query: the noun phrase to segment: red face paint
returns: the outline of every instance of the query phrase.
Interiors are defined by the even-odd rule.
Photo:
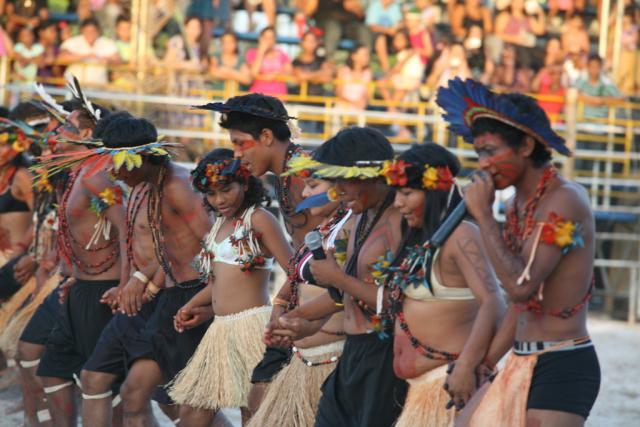
[[[495,187],[498,189],[503,189],[513,184],[513,183],[517,178],[521,170],[513,160],[513,157],[509,150],[505,150],[504,152],[485,159],[489,164],[489,170],[494,169],[491,172],[493,176]]]
[[[243,140],[235,142],[236,150],[242,153],[243,153],[255,147],[258,143],[258,142],[252,139],[246,139],[248,140]]]

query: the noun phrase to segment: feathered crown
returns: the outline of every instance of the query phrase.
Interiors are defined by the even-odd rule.
[[[102,140],[92,139],[80,141],[64,139],[58,139],[62,142],[66,142],[87,147],[85,150],[63,153],[58,153],[40,157],[40,163],[31,170],[38,176],[45,172],[51,177],[65,170],[76,168],[88,168],[84,176],[88,178],[101,171],[110,170],[119,170],[123,165],[130,171],[142,165],[142,156],[170,156],[169,148],[181,147],[181,144],[164,141],[162,135],[155,141],[137,146],[123,147],[107,147]]]
[[[444,118],[449,124],[449,129],[461,136],[468,142],[472,142],[471,126],[475,120],[482,118],[489,118],[512,126],[522,131],[547,147],[551,147],[561,154],[570,156],[572,152],[565,146],[565,140],[552,130],[548,119],[521,112],[513,102],[506,96],[493,93],[482,84],[470,79],[464,81],[458,77],[448,81],[448,87],[442,87],[438,89],[436,103],[446,111]]]
[[[243,165],[239,159],[224,159],[205,165],[204,174],[200,175],[197,169],[193,170],[191,174],[194,180],[193,185],[198,191],[205,192],[214,186],[224,186],[234,182],[238,182],[244,184],[248,182],[252,173]]]
[[[5,118],[0,118],[0,145],[10,144],[14,155],[21,153],[29,149],[34,144],[45,145],[45,139],[42,134],[26,123],[16,120],[12,120]]]
[[[101,113],[99,109],[95,108],[85,95],[79,83],[79,82],[75,76],[69,76],[67,80],[67,87],[70,91],[75,99],[79,100],[82,104],[82,108],[87,112],[95,123],[99,121],[101,117]]]
[[[34,89],[41,99],[41,104],[54,119],[61,123],[63,123],[70,113],[63,108],[52,96],[47,93],[42,84],[33,83]]]

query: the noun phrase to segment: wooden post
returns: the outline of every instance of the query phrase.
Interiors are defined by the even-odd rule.
[[[566,142],[567,146],[574,154],[572,157],[566,158],[563,167],[563,173],[567,178],[572,179],[574,178],[575,150],[577,146],[577,107],[578,91],[574,88],[569,88],[566,93],[565,115],[566,123]]]
[[[7,91],[6,86],[9,82],[10,68],[10,58],[6,55],[0,57],[0,105],[7,105]]]

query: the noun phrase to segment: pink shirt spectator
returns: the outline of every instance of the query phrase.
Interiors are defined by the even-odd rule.
[[[288,55],[283,51],[275,47],[272,52],[266,55],[263,60],[260,70],[260,75],[267,76],[280,74],[291,61]],[[266,95],[279,96],[287,94],[287,88],[285,82],[265,79],[256,79],[249,89],[250,92],[266,94]],[[257,48],[251,48],[246,55],[246,61],[250,66],[255,61],[257,54]]]
[[[538,92],[541,95],[550,95],[564,97],[565,93],[564,87],[560,86],[554,89],[553,86],[553,78],[547,70],[542,70],[540,78],[540,84]],[[558,121],[558,116],[562,113],[564,106],[564,101],[539,100],[538,103],[542,109],[546,112],[548,117],[554,122]]]

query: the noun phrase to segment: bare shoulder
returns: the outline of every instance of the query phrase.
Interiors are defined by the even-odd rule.
[[[168,177],[165,187],[166,189],[177,192],[182,191],[185,189],[192,191],[190,171],[187,168],[175,163],[171,163],[171,172]]]
[[[558,185],[553,188],[548,192],[547,196],[542,199],[540,204],[540,208],[543,213],[547,213],[554,212],[569,218],[586,218],[592,215],[588,194],[585,188],[579,184],[575,182],[560,178]]]
[[[104,171],[100,171],[90,176],[82,175],[80,177],[80,181],[83,187],[92,193],[96,195],[105,189],[109,187],[113,187],[117,185],[111,178],[108,172]]]
[[[277,218],[273,214],[263,207],[258,207],[260,208],[256,208],[251,217],[251,222],[253,226],[256,230],[263,230],[276,228],[280,228]]]
[[[33,174],[26,168],[21,167],[16,171],[15,175],[15,179],[22,181],[32,180],[33,178]]]

